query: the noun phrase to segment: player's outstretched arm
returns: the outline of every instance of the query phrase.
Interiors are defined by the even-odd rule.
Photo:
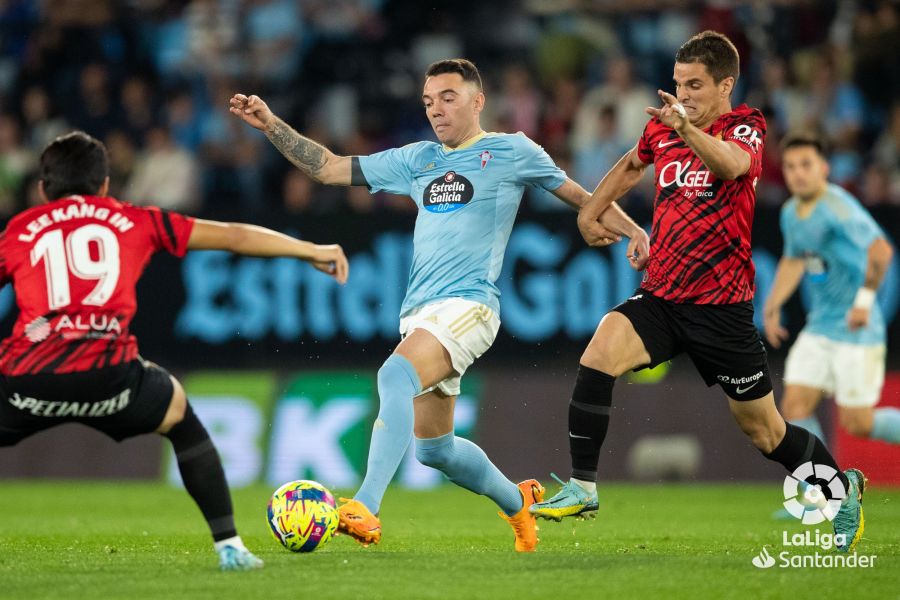
[[[603,221],[603,216],[612,205],[638,184],[647,166],[637,156],[636,146],[623,156],[599,183],[590,197],[579,210],[578,221],[579,230],[587,243],[592,246],[602,246],[602,232],[611,225],[616,216],[615,210],[607,217],[607,221]],[[633,221],[629,220],[635,229],[640,229]],[[633,234],[638,235],[636,231],[630,230]]]
[[[590,245],[597,246],[604,246],[621,240],[622,236],[628,237],[630,241],[627,249],[629,260],[635,269],[642,270],[649,255],[649,239],[645,231],[634,222],[616,202],[612,202],[608,208],[601,214],[598,223],[592,227],[592,234],[597,237],[597,242]],[[554,195],[570,206],[579,209],[591,200],[591,195],[580,185],[571,179],[567,179],[560,187],[553,191]]]
[[[894,253],[891,245],[884,237],[879,237],[874,240],[868,248],[866,274],[863,286],[876,291],[880,286],[889,267]]]
[[[567,178],[561,186],[551,192],[558,198],[566,204],[578,211],[589,201],[590,195],[582,186],[570,178]],[[627,235],[626,231],[619,229],[613,230],[598,221],[595,231],[597,242],[594,246],[605,246],[620,241],[622,235]]]
[[[733,180],[747,173],[751,166],[751,157],[734,142],[720,140],[706,133],[689,122],[683,107],[674,96],[658,89],[658,93],[663,102],[662,108],[647,107],[646,111],[650,116],[658,117],[663,124],[673,128],[704,163],[709,171],[721,180]]]
[[[342,284],[346,282],[349,272],[349,264],[340,245],[319,245],[297,239],[263,227],[240,223],[227,223],[197,219],[192,230],[188,243],[188,249],[226,250],[237,254],[261,257],[294,257],[309,263],[318,270],[330,275]]]
[[[805,262],[803,258],[787,257],[782,257],[778,264],[773,284],[764,306],[764,330],[766,338],[774,348],[779,348],[788,337],[788,331],[781,325],[781,308],[793,294],[802,280],[805,270]]]
[[[255,128],[263,131],[272,144],[293,164],[317,182],[334,185],[352,185],[352,157],[338,156],[322,145],[300,134],[273,113],[264,101],[255,95],[235,94],[230,101],[230,112]]]
[[[868,325],[871,308],[874,304],[877,292],[890,265],[893,254],[893,250],[889,242],[883,238],[877,238],[868,247],[866,273],[863,285],[857,292],[853,305],[847,313],[847,320],[848,326],[851,331]]]

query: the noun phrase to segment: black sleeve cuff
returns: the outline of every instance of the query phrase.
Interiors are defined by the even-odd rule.
[[[351,159],[351,186],[368,186],[367,180],[362,170],[358,156],[353,156]]]

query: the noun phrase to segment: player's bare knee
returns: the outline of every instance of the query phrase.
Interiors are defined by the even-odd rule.
[[[771,428],[760,427],[754,429],[748,433],[752,444],[759,450],[764,453],[770,453],[777,447],[780,440]]]
[[[173,390],[172,398],[164,418],[156,432],[164,435],[169,432],[172,428],[183,420],[187,406],[187,400],[185,391],[179,381],[172,376]]]
[[[613,358],[600,354],[585,351],[582,355],[579,362],[580,365],[608,374],[614,377],[619,377],[623,372],[618,366]]]
[[[870,437],[871,433],[871,428],[867,427],[863,424],[856,421],[851,421],[845,428],[852,436],[862,438],[866,438]]]
[[[746,418],[738,418],[738,425],[756,448],[765,453],[769,453],[777,446],[780,440],[779,434],[765,419]]]
[[[786,398],[781,403],[780,411],[784,419],[788,421],[794,421],[804,419],[810,416],[812,413],[804,403]]]
[[[855,437],[867,438],[870,437],[872,429],[872,420],[865,415],[841,412],[839,416],[839,420],[842,427],[849,433]]]
[[[805,419],[814,414],[815,410],[821,399],[822,391],[811,387],[794,384],[786,384],[785,391],[780,406],[780,412],[785,420],[792,421]]]
[[[584,366],[607,374],[614,377],[619,377],[630,369],[623,357],[617,353],[608,340],[595,338],[593,338],[580,358],[580,364]]]
[[[417,416],[414,425],[414,434],[417,439],[431,439],[441,437],[453,431],[453,426],[452,421],[448,424],[448,419],[444,418],[434,419],[433,416],[427,420],[422,419]]]

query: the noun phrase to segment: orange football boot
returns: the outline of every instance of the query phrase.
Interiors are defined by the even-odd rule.
[[[530,479],[517,484],[523,499],[523,508],[511,518],[500,512],[500,516],[510,524],[515,534],[515,551],[520,552],[534,552],[538,542],[535,516],[529,512],[529,508],[532,504],[543,501],[544,487],[536,479]]]
[[[379,519],[362,503],[353,499],[340,498],[341,504],[338,509],[339,519],[338,530],[350,536],[365,547],[372,543],[379,543],[381,536],[381,527]]]

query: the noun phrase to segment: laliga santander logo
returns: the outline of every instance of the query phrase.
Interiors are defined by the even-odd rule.
[[[792,473],[785,478],[783,488],[785,500],[783,504],[786,510],[793,516],[801,520],[803,524],[814,525],[826,520],[832,521],[840,510],[846,491],[842,482],[837,476],[837,471],[828,465],[816,464],[810,461],[802,464]],[[823,490],[823,481],[828,493]]]
[[[856,532],[821,532],[818,528],[792,533],[786,530],[782,531],[781,551],[770,553],[766,546],[750,560],[756,569],[783,568],[873,568],[878,555],[863,555],[852,551],[851,539],[862,534],[862,517],[859,511]],[[807,525],[814,525],[835,519],[847,494],[847,490],[839,478],[839,472],[833,467],[808,461],[798,466],[784,481],[784,508],[792,515]]]
[[[764,547],[760,553],[755,557],[751,561],[754,566],[758,568],[764,569],[772,567],[775,563],[775,559],[771,555],[765,547]]]

